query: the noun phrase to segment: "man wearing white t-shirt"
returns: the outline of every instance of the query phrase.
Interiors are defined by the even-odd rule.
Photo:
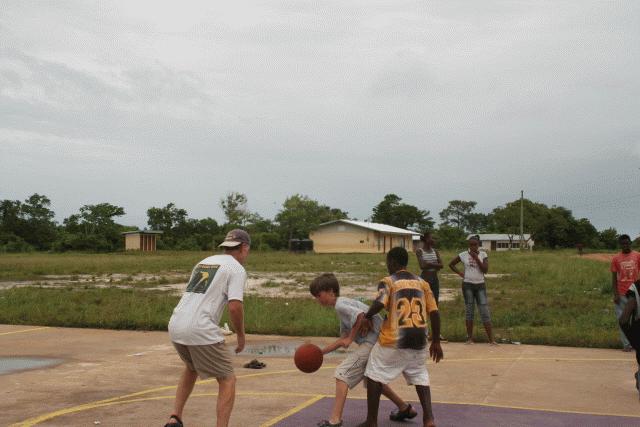
[[[227,427],[234,403],[236,378],[233,369],[229,350],[225,347],[224,338],[219,324],[224,308],[228,305],[230,319],[237,336],[236,353],[242,352],[245,345],[243,305],[243,292],[247,278],[247,274],[243,266],[250,249],[250,236],[245,230],[235,229],[226,234],[225,241],[218,246],[224,248],[224,254],[211,256],[201,261],[194,267],[186,289],[169,322],[169,332],[172,342],[185,366],[177,388],[174,406],[174,411],[165,427],[183,427],[182,412],[198,376],[202,379],[215,377],[219,384],[219,391],[217,401],[217,427]]]

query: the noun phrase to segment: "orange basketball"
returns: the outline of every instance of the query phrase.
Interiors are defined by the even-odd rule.
[[[306,373],[311,373],[317,371],[321,366],[323,362],[323,355],[321,349],[314,344],[306,343],[297,348],[294,357],[294,363],[299,370]]]

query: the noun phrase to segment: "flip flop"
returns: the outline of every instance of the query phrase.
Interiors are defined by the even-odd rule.
[[[257,359],[254,359],[244,365],[243,366],[244,368],[253,369],[262,369],[266,367],[266,364],[258,361]]]
[[[407,408],[403,411],[397,410],[392,411],[389,416],[389,419],[393,421],[402,421],[406,419],[411,419],[417,416],[417,412],[411,410],[413,409],[411,404],[408,404]]]
[[[330,423],[330,421],[328,420],[324,420],[316,425],[318,426],[316,427],[341,427],[342,425],[342,421],[339,422],[335,424]]]
[[[170,419],[174,419],[178,422],[174,423],[168,423],[163,427],[182,427],[184,426],[182,421],[177,415],[173,414],[170,417]]]

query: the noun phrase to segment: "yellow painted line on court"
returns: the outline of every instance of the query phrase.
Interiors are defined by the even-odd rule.
[[[48,420],[64,415],[116,404],[137,401],[161,399],[166,397],[157,397],[138,399],[130,399],[147,394],[168,390],[177,389],[173,386],[164,386],[150,389],[75,406],[34,417],[12,425],[11,427],[31,427]],[[590,359],[584,358],[522,358],[512,357],[510,358],[486,358],[444,359],[449,362],[492,361],[511,361],[515,360],[526,361],[573,361],[577,362],[608,361],[631,361],[631,359],[611,358]],[[477,403],[443,402],[435,402],[468,405],[475,405],[526,410],[535,410],[555,412],[561,412],[591,415],[634,417],[638,419],[638,415],[611,414],[605,413],[579,412],[523,407],[515,407]],[[293,373],[298,373],[298,369],[290,369],[280,371],[256,373],[236,376],[239,379]],[[294,412],[276,420],[271,424],[265,424],[261,427],[270,426],[292,414],[300,411],[326,395],[313,394],[307,405],[299,408]],[[217,380],[209,379],[195,382],[198,384],[208,384]],[[336,368],[334,366],[321,366],[320,370]],[[301,393],[292,393],[293,396],[309,396]],[[46,328],[33,328],[37,330]]]
[[[12,425],[11,427],[30,427],[47,420],[72,413],[88,410],[104,406],[107,406],[113,402],[121,401],[151,393],[174,389],[178,386],[163,386],[150,389],[97,401],[79,405],[63,409],[31,418],[21,422]],[[294,369],[242,375],[237,376],[238,379],[264,376],[300,372]],[[209,379],[207,380],[197,381],[196,384],[207,384],[216,381],[215,379]],[[319,369],[330,369],[336,366],[327,366]]]
[[[12,334],[15,334],[29,332],[40,330],[49,329],[49,327],[37,327],[39,328],[34,328],[16,331],[15,331],[0,333],[0,336]]]
[[[9,427],[22,427],[33,426],[40,422],[61,416],[92,409],[117,405],[140,402],[173,399],[174,395],[167,395],[128,399],[124,399],[124,395],[118,400],[106,400],[78,406],[60,411],[12,425]],[[310,406],[323,398],[334,398],[334,395],[306,393],[284,392],[238,392],[236,396],[255,397],[311,397],[308,400],[286,412],[264,423],[259,427],[269,427]],[[548,412],[555,413],[567,413],[583,415],[624,417],[629,418],[640,418],[640,415],[632,414],[590,412],[530,407],[504,405],[473,402],[458,402],[434,400],[433,403],[456,405],[476,406],[497,408]],[[190,397],[216,397],[218,393],[193,393]],[[351,397],[347,399],[356,400],[366,400],[366,397]],[[273,375],[290,372],[288,371],[278,371],[267,374]],[[151,390],[155,391],[167,388],[163,387]],[[415,400],[407,399],[411,402],[418,402]],[[256,376],[255,373],[248,376]]]
[[[272,426],[278,422],[283,420],[296,413],[312,405],[326,396],[324,395],[317,395],[297,406],[286,412],[260,425],[260,427],[268,427]]]
[[[498,357],[494,358],[473,358],[451,359],[442,359],[442,361],[449,362],[467,362],[471,361],[475,362],[498,361],[498,362],[502,361],[506,362],[511,361],[553,361],[576,362],[635,362],[635,360],[631,358],[573,358],[551,357],[533,357],[529,358],[525,357],[505,357],[503,358]]]
[[[457,402],[443,401],[432,401],[435,403],[457,405],[468,405],[508,409],[525,410],[558,413],[564,413],[584,415],[605,416],[617,417],[640,418],[640,415],[634,414],[606,413],[565,410],[542,408],[530,407],[512,406],[496,404],[480,403]]]
[[[48,418],[47,420],[52,418],[79,412],[86,410],[99,408],[123,404],[160,400],[172,399],[176,396],[170,395],[166,396],[157,396],[131,399],[97,403],[90,405],[82,405],[66,410],[64,414],[57,414],[53,417]],[[248,396],[263,397],[267,396],[282,397],[306,397],[311,396],[314,398],[334,397],[333,396],[312,394],[304,394],[281,392],[238,392],[235,396]],[[23,422],[11,425],[10,427],[16,427],[31,426],[46,420],[42,420],[32,423],[28,420]],[[190,397],[216,397],[219,393],[193,393]],[[320,399],[315,399],[311,404]],[[298,410],[305,409],[303,407]]]

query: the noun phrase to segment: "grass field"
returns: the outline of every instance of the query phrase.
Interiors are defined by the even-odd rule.
[[[507,274],[503,277],[488,279],[487,284],[496,338],[524,343],[595,347],[618,347],[619,343],[610,294],[610,276],[607,263],[575,257],[575,251],[542,251],[530,253],[490,253],[490,272]],[[166,292],[137,289],[95,288],[85,285],[60,289],[30,287],[0,291],[0,323],[138,329],[165,329],[172,310],[179,298]],[[32,279],[44,281],[46,275],[168,273],[188,274],[195,263],[209,254],[204,252],[160,252],[153,254],[25,254],[0,256],[0,282]],[[246,332],[291,335],[337,335],[338,323],[332,310],[320,307],[310,298],[289,300],[251,296],[246,301]],[[296,255],[280,252],[253,252],[247,265],[247,271],[320,273],[325,271],[366,274],[374,279],[385,274],[383,255]],[[440,306],[444,337],[461,342],[465,338],[463,301],[460,295],[453,300],[444,302]],[[442,276],[441,287],[458,289],[461,284],[458,278]],[[370,284],[362,284],[363,298],[369,298],[375,290]],[[484,340],[484,332],[476,326],[476,337],[480,341]],[[445,265],[455,254],[443,252]],[[412,256],[409,268],[417,272],[416,262]]]

